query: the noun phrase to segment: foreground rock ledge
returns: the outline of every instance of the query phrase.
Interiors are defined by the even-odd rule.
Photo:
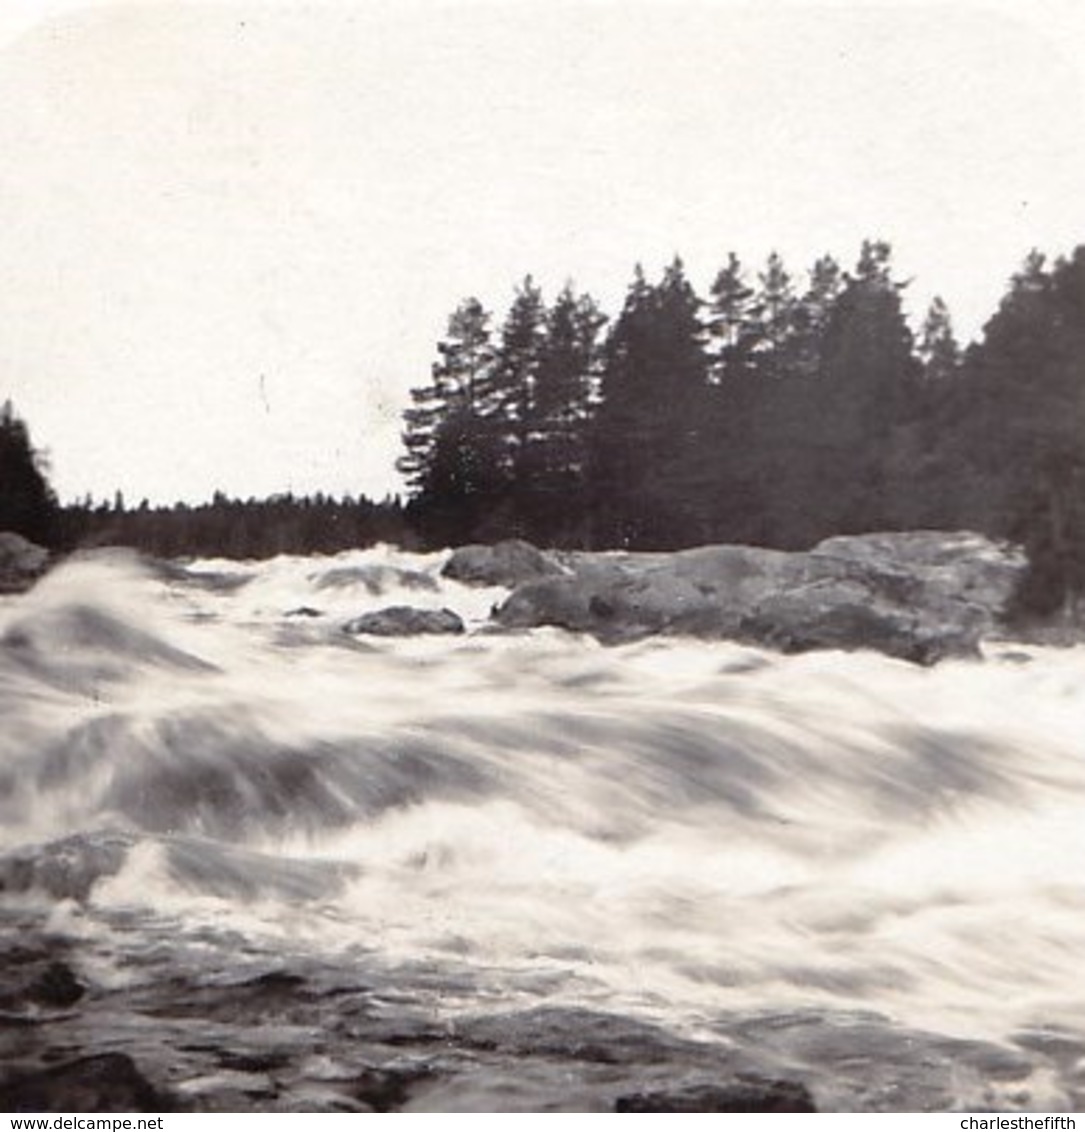
[[[683,634],[715,639],[732,639],[794,653],[816,649],[871,649],[916,663],[931,664],[947,657],[977,656],[980,640],[1002,627],[1008,605],[1028,562],[1021,550],[970,532],[917,531],[833,537],[802,553],[741,546],[708,546],[672,553],[536,553],[550,564],[546,571],[535,565],[535,577],[519,583],[493,616],[505,628],[559,627],[592,634],[605,642],[619,642],[656,634]]]

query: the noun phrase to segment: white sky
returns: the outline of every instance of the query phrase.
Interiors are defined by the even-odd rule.
[[[468,293],[503,315],[516,282],[531,271],[552,294],[570,276],[616,313],[636,260],[654,274],[678,251],[702,292],[732,248],[754,268],[776,247],[797,275],[826,250],[850,264],[864,235],[889,239],[916,312],[937,292],[947,297],[963,339],[976,334],[1030,246],[1058,254],[1085,240],[1085,16],[1081,2],[785,3],[425,0],[307,5],[152,2],[136,5],[0,0],[0,397],[10,394],[50,459],[62,497],[123,490],[130,502],[292,490],[381,493],[399,486],[392,467],[408,387],[424,382],[449,312]]]

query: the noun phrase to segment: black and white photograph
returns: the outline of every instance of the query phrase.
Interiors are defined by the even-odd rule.
[[[1075,0],[780,0],[3,0],[0,9],[0,1113],[904,1113],[1041,1115],[1059,1129],[1085,1108],[1085,76],[1085,7]]]

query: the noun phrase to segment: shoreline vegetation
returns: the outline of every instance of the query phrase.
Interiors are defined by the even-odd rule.
[[[555,550],[681,551],[713,544],[804,552],[833,536],[930,530],[971,532],[1021,546],[1029,559],[1008,614],[1020,626],[1079,624],[1085,568],[1085,246],[1053,262],[1032,251],[975,343],[961,349],[946,304],[935,298],[916,333],[908,325],[888,243],[866,240],[852,269],[824,255],[799,279],[774,252],[758,270],[730,255],[705,296],[697,295],[677,257],[654,283],[638,266],[620,312],[612,319],[570,283],[549,303],[528,275],[499,325],[476,297],[463,300],[451,315],[428,382],[411,389],[398,468],[407,483],[407,499],[282,495],[241,501],[219,492],[203,504],[81,500],[61,507],[48,481],[48,467],[10,401],[0,411],[0,526],[60,554],[87,547],[122,544],[154,557],[262,559],[281,554],[325,554],[386,542],[414,551],[519,538]]]

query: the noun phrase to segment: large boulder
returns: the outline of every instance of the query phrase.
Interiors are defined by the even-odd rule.
[[[49,560],[49,552],[18,534],[0,530],[0,593],[16,593],[26,590],[45,573]]]
[[[994,541],[973,532],[909,531],[835,537],[822,541],[809,555],[814,562],[828,560],[835,571],[848,566],[863,576],[877,578],[882,589],[900,586],[900,600],[928,607],[945,602],[967,604],[985,632],[999,625],[1029,563],[1021,548]]]
[[[513,587],[532,580],[560,575],[565,571],[555,560],[527,542],[515,539],[499,542],[492,546],[476,544],[460,547],[454,550],[441,570],[442,576],[468,585]]]
[[[452,635],[461,634],[466,630],[463,621],[456,613],[448,609],[422,609],[406,606],[392,606],[381,610],[365,614],[353,619],[344,625],[344,630],[353,635],[368,635],[386,637],[412,636],[422,634],[435,634]]]
[[[669,554],[583,554],[569,558],[572,574],[528,583],[517,588],[496,614],[499,621],[507,627],[528,627],[543,624],[591,633],[611,642],[666,632],[718,637],[735,634],[745,613],[760,599],[776,591],[797,573],[795,557],[778,551],[736,546],[711,546]]]
[[[708,546],[671,554],[579,554],[566,557],[567,574],[530,581],[517,587],[495,614],[499,623],[512,629],[548,625],[589,633],[611,642],[664,633],[739,639],[792,652],[818,648],[871,649],[926,664],[947,656],[975,655],[980,637],[998,626],[1026,562],[1020,551],[968,533],[910,532],[846,537],[828,540],[809,552],[793,553],[739,546]]]
[[[978,656],[979,627],[966,609],[958,616],[932,618],[923,611],[880,599],[875,591],[850,583],[840,584],[829,581],[775,595],[760,604],[740,622],[737,638],[786,653],[798,653],[821,649],[867,649],[926,666],[948,657]]]

